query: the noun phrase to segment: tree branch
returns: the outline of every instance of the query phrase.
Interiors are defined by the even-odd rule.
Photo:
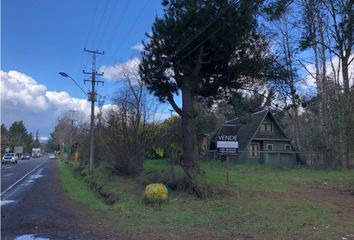
[[[301,63],[303,62],[299,60],[298,61],[300,64],[306,71],[309,75],[317,81],[317,77],[312,73],[309,71],[305,64]]]
[[[167,97],[167,101],[171,104],[172,108],[176,111],[175,112],[181,116],[183,115],[183,110],[182,112],[181,108],[179,108],[173,98],[172,94],[169,94]]]
[[[348,66],[354,61],[354,57],[348,61]]]

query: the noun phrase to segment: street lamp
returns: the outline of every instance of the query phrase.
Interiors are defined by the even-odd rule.
[[[87,92],[86,94],[85,90],[83,90],[81,86],[70,76],[64,72],[59,72],[60,75],[66,78],[70,78],[77,86],[77,88],[78,86],[80,90],[87,96]]]
[[[87,94],[81,87],[74,79],[64,72],[59,72],[60,75],[67,78],[70,78],[81,90],[88,98],[89,101],[91,101],[91,114],[90,133],[90,152],[89,169],[89,173],[92,173],[93,169],[94,155],[94,109],[95,95],[93,90],[91,93]]]

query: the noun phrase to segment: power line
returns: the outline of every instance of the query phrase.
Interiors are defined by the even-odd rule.
[[[96,46],[100,46],[99,45],[97,40],[97,43],[95,43],[97,39],[97,35],[98,37],[101,29],[101,27],[103,22],[106,15],[107,10],[108,6],[109,4],[110,6],[110,0],[106,0],[105,5],[105,6],[99,20],[98,25],[96,31],[94,35],[95,36],[93,40],[93,42]]]
[[[119,34],[113,34],[113,33],[115,29],[119,29],[122,25],[123,24],[124,26],[124,20],[126,19],[127,9],[128,9],[130,4],[131,4],[131,1],[125,1],[123,6],[119,8],[121,10],[116,14],[122,18],[118,20],[121,20],[116,22],[118,23],[113,24],[112,27],[112,33],[110,39],[109,36],[106,40],[106,49],[111,49],[110,53],[114,53],[116,49],[116,47],[111,47],[113,42],[120,42],[122,37],[121,38]],[[117,0],[116,2],[118,2]],[[117,37],[118,35],[118,39]],[[116,45],[118,45],[117,43]]]
[[[176,51],[175,55],[179,54],[185,48],[194,40],[200,35],[210,26],[219,18],[225,14],[230,8],[231,10],[232,5],[236,3],[236,0],[232,0],[234,1],[231,1],[228,7],[226,8],[221,12],[216,17],[211,19],[193,36],[188,40],[183,43],[182,47],[180,47],[180,49]]]
[[[186,48],[189,44],[206,30],[213,23],[219,18],[223,16],[232,6],[234,4],[236,4],[236,0],[233,0],[228,7],[223,10],[218,16],[210,20],[193,36],[182,44],[182,46],[179,50],[178,49],[174,55],[175,56]],[[226,22],[223,22],[219,27],[202,41],[186,54],[177,61],[170,67],[173,68],[187,57],[208,40],[215,34],[223,28],[226,24]],[[170,57],[168,61],[172,61],[172,57]],[[159,67],[162,68],[162,66]]]
[[[222,29],[225,25],[226,23],[224,22],[220,27],[206,38],[200,43],[196,46],[190,51],[181,58],[175,63],[172,66],[172,68],[176,66],[176,65],[182,61],[192,53],[199,47],[212,37],[212,36]]]
[[[88,31],[86,35],[86,40],[84,45],[82,46],[84,47],[88,47],[89,40],[91,39],[91,35],[94,21],[96,18],[93,16],[95,16],[97,12],[98,6],[99,1],[97,0],[91,15],[91,20],[89,26]],[[79,68],[79,72],[81,72],[81,69],[86,66],[86,63],[83,57],[84,55],[82,52],[81,56]]]
[[[121,47],[125,42],[127,38],[131,33],[135,27],[137,23],[141,20],[140,16],[141,16],[143,11],[146,7],[149,1],[150,0],[145,0],[145,2],[142,6],[142,7],[138,13],[137,17],[135,18],[134,22],[132,22],[128,31],[124,36],[120,44],[117,44],[117,48],[113,52],[113,56],[117,54],[120,50]]]
[[[172,58],[182,51],[200,35],[210,26],[219,18],[226,14],[229,9],[235,4],[236,4],[236,0],[234,0],[230,2],[230,4],[225,9],[214,18],[210,19],[196,34],[189,39],[188,39],[183,43],[181,49],[180,47],[173,56],[169,58],[169,61],[172,61]],[[171,68],[175,67],[176,65],[182,61],[192,53],[199,47],[208,40],[225,26],[226,22],[223,22],[217,29],[217,30],[212,33],[208,36],[201,42],[191,50],[172,65]]]
[[[97,44],[98,48],[103,48],[105,45],[105,49],[107,49],[107,42],[110,38],[112,35],[112,28],[115,24],[115,21],[112,21],[112,17],[115,16],[120,16],[121,14],[117,8],[120,1],[114,1],[109,7],[109,12],[107,12],[107,16],[104,22],[103,23],[103,27],[100,35],[97,41],[98,45]],[[121,21],[117,21],[118,23]]]

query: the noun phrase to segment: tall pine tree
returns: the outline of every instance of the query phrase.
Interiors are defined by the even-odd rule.
[[[181,116],[183,159],[183,167],[187,176],[192,179],[199,174],[196,126],[196,101],[201,98],[229,97],[232,92],[248,84],[253,83],[262,77],[267,68],[269,62],[268,45],[264,37],[258,33],[257,16],[260,6],[260,2],[242,0],[238,1],[218,0],[163,0],[164,13],[162,18],[156,18],[152,28],[152,33],[148,35],[149,41],[145,43],[140,70],[141,76],[150,90],[163,102],[169,102],[176,112]],[[182,105],[180,108],[176,103],[176,98],[178,94],[182,94]]]

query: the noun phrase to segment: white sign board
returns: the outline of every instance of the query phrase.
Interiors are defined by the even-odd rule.
[[[238,148],[238,141],[217,141],[217,148]]]
[[[23,147],[21,146],[15,146],[14,151],[16,154],[20,154],[23,153]]]
[[[229,135],[223,134],[217,136],[217,145],[218,153],[222,155],[237,155],[239,146],[236,135]]]

